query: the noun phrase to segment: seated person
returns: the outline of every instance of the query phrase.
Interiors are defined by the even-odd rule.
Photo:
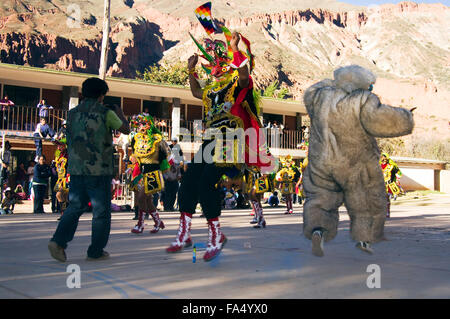
[[[239,189],[237,192],[237,203],[236,208],[239,209],[245,209],[249,208],[249,206],[248,202],[244,196],[242,192],[243,191]]]
[[[278,193],[276,190],[269,198],[268,200],[268,204],[272,207],[278,207],[280,200],[279,202]]]
[[[15,193],[13,193],[9,187],[5,190],[5,195],[3,199],[1,204],[0,215],[9,214],[13,214],[14,207],[16,203],[16,200]]]
[[[50,137],[54,137],[55,133],[49,126],[46,122],[46,118],[42,118],[41,117],[40,122],[37,126],[33,136],[34,136],[35,140],[36,150],[36,155],[35,162],[37,162],[39,158],[42,154],[42,140],[48,136]]]

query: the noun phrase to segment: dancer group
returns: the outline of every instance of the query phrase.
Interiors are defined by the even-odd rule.
[[[305,197],[303,215],[303,233],[312,243],[312,253],[317,256],[324,255],[324,242],[332,240],[336,236],[339,217],[338,208],[344,202],[351,219],[351,236],[357,243],[357,247],[367,252],[372,252],[371,244],[382,239],[388,203],[383,175],[380,165],[380,154],[375,137],[394,137],[411,133],[414,125],[411,111],[382,104],[372,90],[376,77],[368,70],[355,65],[340,68],[335,71],[333,80],[327,79],[313,85],[304,93],[304,102],[311,120],[311,133],[307,158],[298,168],[290,155],[281,159],[281,166],[267,147],[260,117],[259,99],[251,76],[255,62],[250,43],[242,34],[230,31],[223,25],[215,24],[211,16],[211,3],[206,3],[194,12],[208,35],[202,44],[190,35],[206,63],[200,66],[212,80],[203,88],[196,70],[199,58],[196,53],[188,59],[189,81],[192,95],[203,101],[205,133],[199,150],[188,165],[182,179],[178,194],[180,216],[178,229],[173,242],[166,249],[166,253],[177,253],[193,244],[191,233],[192,218],[199,203],[208,224],[208,241],[203,261],[211,261],[219,255],[228,240],[220,225],[222,205],[221,182],[224,176],[240,187],[250,200],[255,216],[252,222],[258,228],[266,228],[261,202],[264,193],[273,191],[275,187],[281,191],[287,206],[286,214],[293,214],[293,194]],[[91,146],[83,144],[87,139],[109,156],[111,140],[104,144],[81,132],[100,128],[99,119],[110,115],[109,127],[129,134],[129,126],[120,110],[115,110],[117,116],[110,114],[108,109],[101,105],[102,96],[107,93],[107,85],[97,100],[88,99],[69,113],[68,139],[71,186],[69,192],[69,208],[63,216],[49,247],[52,256],[61,261],[66,259],[64,249],[72,238],[87,195],[97,197],[92,203],[94,212],[92,242],[87,256],[94,259],[108,256],[104,251],[110,226],[110,213],[99,207],[103,199],[92,187],[98,182],[77,175],[103,175],[94,172],[94,167],[110,174],[111,164],[101,164],[103,159],[97,158]],[[142,114],[132,118],[131,125],[135,130],[131,144],[132,153],[130,157],[132,174],[129,185],[134,192],[139,213],[137,225],[130,232],[140,234],[144,232],[144,214],[149,213],[155,222],[151,233],[156,233],[165,227],[153,204],[152,194],[164,188],[162,173],[169,168],[167,145],[149,115]],[[88,182],[88,193],[77,190],[83,180]],[[253,133],[241,139],[234,137],[239,130]],[[83,112],[96,112],[93,120]],[[215,36],[224,36],[226,41],[218,40]],[[94,135],[107,133],[102,129]],[[76,125],[69,121],[79,120]],[[82,154],[87,149],[92,153]]]

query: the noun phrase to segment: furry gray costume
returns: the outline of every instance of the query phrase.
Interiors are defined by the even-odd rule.
[[[411,134],[414,124],[412,113],[405,109],[381,104],[379,98],[369,90],[377,78],[368,70],[356,65],[352,65],[334,70],[334,80],[326,79],[308,88],[304,95],[304,102],[311,120],[309,147],[309,159],[304,178],[304,187],[306,198],[304,206],[304,235],[313,241],[313,254],[314,252],[314,241],[313,234],[316,230],[320,230],[321,246],[319,256],[323,255],[322,242],[331,240],[336,236],[339,218],[338,211],[339,206],[344,203],[351,219],[351,235],[354,240],[367,243],[376,242],[382,240],[387,206],[386,190],[379,162],[380,154],[375,137],[393,137]]]

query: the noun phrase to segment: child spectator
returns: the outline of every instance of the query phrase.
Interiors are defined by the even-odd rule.
[[[44,99],[40,101],[40,102],[37,106],[37,107],[39,110],[39,117],[44,118],[48,120],[49,113],[48,109],[53,109],[53,107],[49,105],[48,106],[45,99]]]
[[[278,192],[276,191],[269,197],[268,202],[268,204],[272,207],[278,207],[279,203]]]
[[[8,187],[5,191],[4,197],[1,204],[0,215],[9,214],[13,214],[14,207],[16,203],[16,199],[15,194],[11,191],[12,190]]]

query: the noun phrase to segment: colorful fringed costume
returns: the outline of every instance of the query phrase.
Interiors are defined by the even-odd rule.
[[[248,172],[244,179],[246,192],[250,200],[254,217],[250,224],[256,224],[254,228],[266,228],[266,222],[263,216],[263,208],[261,203],[264,193],[273,191],[273,179],[275,178],[274,174],[267,174],[260,176],[256,176]]]
[[[386,189],[387,196],[388,200],[387,217],[390,217],[390,202],[392,197],[395,199],[401,192],[399,185],[399,179],[402,175],[402,174],[397,164],[391,159],[387,153],[382,153],[380,161],[380,164],[383,172]]]
[[[296,185],[296,193],[299,199],[299,203],[301,204],[305,197],[303,185],[303,179],[304,173],[308,164],[308,159],[307,156],[299,166],[300,176]]]
[[[132,118],[131,122],[131,126],[139,130],[133,137],[131,143],[132,150],[131,161],[133,166],[130,187],[135,193],[139,209],[138,216],[138,223],[130,232],[140,234],[144,231],[144,223],[145,213],[149,213],[152,217],[155,223],[153,228],[149,233],[155,233],[165,228],[164,224],[160,218],[156,208],[153,204],[153,194],[160,191],[164,188],[164,183],[162,173],[170,167],[167,160],[168,151],[168,147],[162,136],[161,132],[155,127],[152,116],[137,115]]]
[[[287,208],[285,214],[293,214],[293,199],[292,197],[295,192],[295,186],[300,177],[300,171],[295,165],[295,163],[290,155],[280,158],[280,169],[276,175],[277,186],[281,193],[285,199]]]
[[[68,155],[67,150],[66,139],[65,137],[56,141],[57,149],[55,152],[55,162],[56,170],[58,178],[56,183],[54,187],[54,191],[56,192],[56,198],[60,205],[61,216],[66,209],[68,202],[69,184],[70,176],[67,171],[68,163]]]
[[[216,186],[221,177],[225,175],[231,178],[242,177],[248,170],[252,174],[260,174],[262,170],[269,169],[273,162],[265,144],[265,138],[259,118],[258,99],[253,89],[253,82],[250,74],[254,65],[254,59],[250,47],[250,42],[241,35],[236,33],[232,34],[225,26],[220,26],[220,30],[225,36],[226,42],[206,38],[204,47],[191,35],[194,42],[202,53],[202,57],[209,63],[202,65],[203,70],[213,78],[213,83],[204,88],[200,87],[195,69],[198,59],[197,55],[191,56],[188,62],[190,87],[194,97],[204,100],[205,120],[206,132],[203,137],[203,143],[183,177],[180,188],[178,199],[181,213],[179,230],[175,241],[167,249],[168,253],[177,252],[191,245],[190,228],[192,216],[198,203],[202,206],[203,212],[208,221],[209,233],[209,242],[203,260],[208,261],[216,257],[220,252],[226,241],[226,236],[220,230],[219,217],[221,213],[221,192]],[[196,9],[196,14],[209,36],[219,31],[211,16],[211,4],[207,3]],[[252,130],[252,137],[247,136],[243,139],[228,138],[228,133],[241,132],[247,132],[248,129]],[[238,44],[241,38],[245,45],[247,52],[241,52],[238,48]]]

